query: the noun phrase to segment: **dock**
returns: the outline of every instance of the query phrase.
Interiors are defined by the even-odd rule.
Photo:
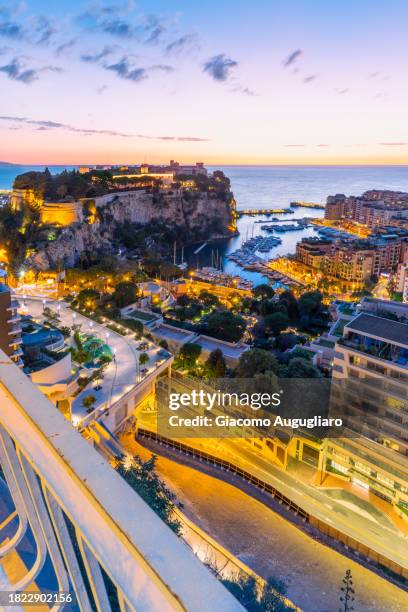
[[[237,210],[236,213],[237,217],[246,216],[268,215],[275,214],[294,214],[294,211],[289,208],[266,208],[264,209],[245,209]]]
[[[203,249],[207,246],[208,242],[206,242],[204,243],[194,251],[194,255],[196,255]]]
[[[293,208],[301,207],[306,208],[325,210],[325,205],[324,205],[317,203],[301,201],[294,201],[289,204]]]

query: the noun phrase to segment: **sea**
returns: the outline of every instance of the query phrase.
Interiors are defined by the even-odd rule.
[[[345,166],[286,166],[282,165],[266,166],[250,166],[209,166],[210,171],[220,168],[230,179],[238,209],[246,209],[289,208],[292,201],[303,201],[324,204],[328,195],[343,193],[347,195],[360,195],[365,191],[371,189],[385,189],[401,191],[408,191],[408,166]],[[216,262],[223,267],[224,272],[251,280],[256,284],[265,280],[261,274],[244,270],[227,258],[228,254],[238,249],[245,240],[253,236],[268,235],[256,221],[269,220],[262,216],[243,216],[238,221],[239,236],[227,239],[210,242],[196,254],[199,245],[183,250],[184,257],[192,268],[208,266]],[[269,258],[295,252],[296,243],[304,237],[316,235],[315,228],[309,227],[301,230],[279,234],[283,242],[271,250],[265,257]],[[13,181],[16,175],[32,170],[44,170],[45,166],[27,166],[5,165],[0,164],[0,189],[11,189]],[[325,211],[307,208],[295,208],[295,213],[286,215],[272,214],[288,223],[293,223],[293,219],[308,217],[322,217]],[[61,166],[48,166],[51,173],[61,172],[64,168],[71,170],[74,166]],[[178,264],[181,260],[181,248],[176,251]]]

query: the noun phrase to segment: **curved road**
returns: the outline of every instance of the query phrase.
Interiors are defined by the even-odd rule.
[[[234,486],[178,462],[185,460],[176,453],[158,446],[160,453],[166,453],[166,457],[160,456],[157,463],[158,473],[183,504],[183,510],[192,520],[264,578],[271,576],[282,579],[288,584],[288,596],[306,612],[337,612],[340,604],[339,600],[341,581],[347,568],[352,570],[356,593],[355,612],[406,612],[408,608],[408,594],[401,589],[336,551],[315,540],[271,509]],[[134,440],[132,435],[127,435],[121,438],[127,449],[146,458],[152,453]]]

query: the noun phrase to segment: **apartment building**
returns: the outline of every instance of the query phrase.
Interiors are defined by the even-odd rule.
[[[315,238],[306,238],[297,244],[296,251],[296,259],[304,264],[323,271],[329,276],[357,284],[362,284],[374,276],[378,276],[383,272],[389,273],[394,271],[400,261],[406,245],[406,237],[395,234],[376,234],[367,239],[338,239],[334,241]]]
[[[382,302],[376,313],[362,312],[344,326],[343,336],[336,342],[333,364],[332,411],[342,416],[346,427],[341,438],[328,440],[326,450],[326,471],[340,474],[408,512],[408,307],[398,303],[400,316],[398,321],[387,318],[393,310],[389,310],[386,303]]]
[[[19,367],[23,367],[23,362],[21,358],[23,352],[21,348],[22,340],[21,335],[22,331],[20,321],[20,317],[17,310],[19,305],[17,301],[12,299],[9,287],[5,283],[6,278],[4,274],[0,274],[0,278],[2,282],[0,282],[0,349],[4,351]]]
[[[408,195],[395,193],[394,199],[388,193],[378,192],[367,192],[360,197],[351,196],[347,197],[343,194],[338,194],[327,198],[325,210],[325,218],[329,220],[351,220],[374,229],[390,224],[395,219],[408,219],[408,202],[402,199],[402,195]],[[380,198],[383,194],[384,199]]]
[[[403,300],[404,304],[408,302],[408,263],[406,262],[404,263],[400,263],[397,268],[397,272],[395,276],[395,291],[402,293]]]
[[[333,245],[331,251],[325,255],[324,266],[325,272],[330,276],[358,284],[362,284],[372,276],[374,264],[374,252],[369,248],[353,248],[351,244],[347,242],[340,242]]]
[[[304,238],[302,241],[297,243],[296,248],[296,259],[306,265],[316,268],[321,267],[324,261],[325,254],[332,248],[332,241],[327,239],[313,238]]]

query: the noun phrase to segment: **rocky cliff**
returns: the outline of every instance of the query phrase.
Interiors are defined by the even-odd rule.
[[[79,261],[83,253],[108,253],[113,251],[112,239],[120,237],[121,228],[129,228],[129,224],[142,224],[152,228],[156,224],[176,234],[184,245],[203,239],[207,239],[231,234],[235,229],[235,202],[231,193],[200,192],[177,189],[149,192],[145,190],[113,193],[96,198],[92,202],[94,213],[91,220],[87,212],[89,208],[89,201],[78,207],[79,212],[78,221],[60,230],[56,239],[31,256],[27,263],[31,267],[38,270],[54,269],[58,266],[72,267]]]

